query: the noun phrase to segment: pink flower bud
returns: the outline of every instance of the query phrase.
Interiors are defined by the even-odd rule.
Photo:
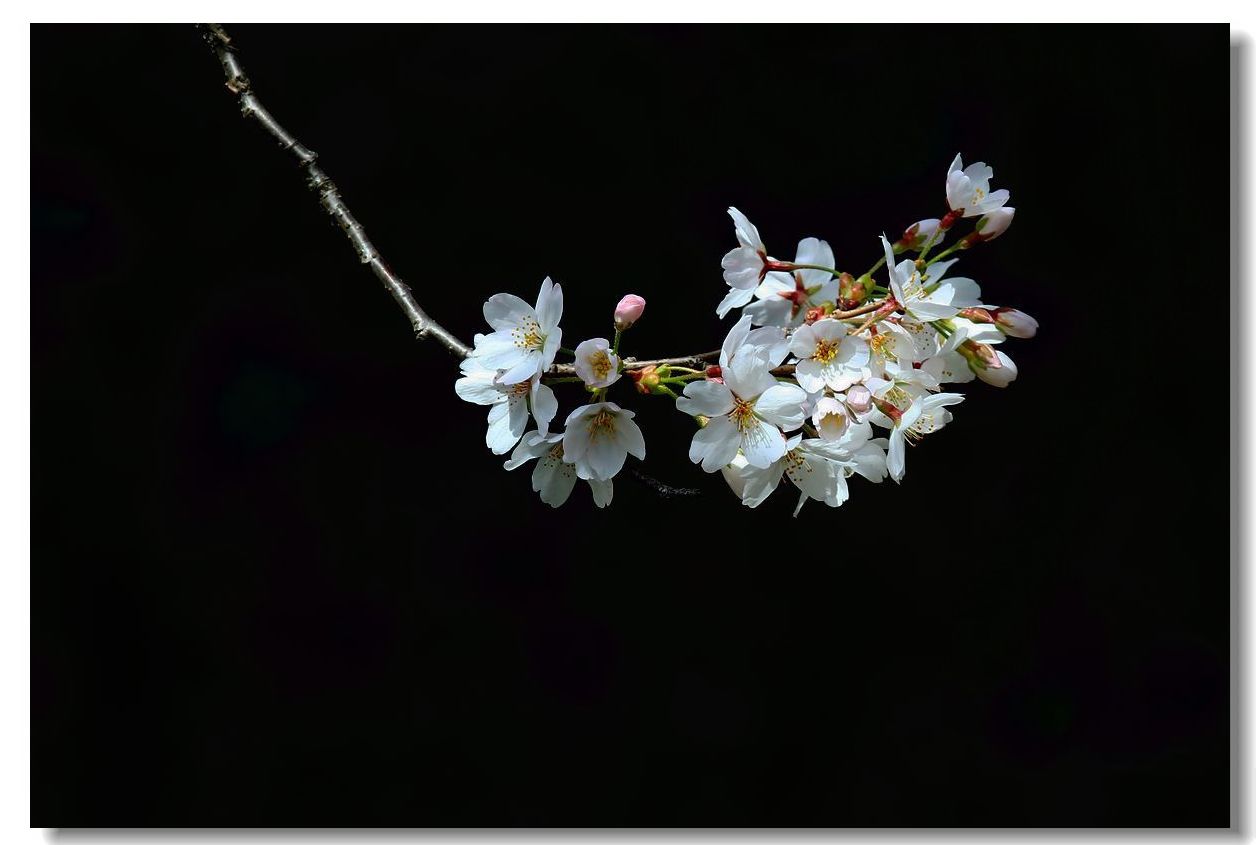
[[[872,394],[868,388],[861,384],[855,385],[848,389],[846,393],[846,403],[849,408],[856,413],[865,413],[872,407]]]
[[[942,240],[944,235],[938,233],[941,220],[934,218],[919,221],[908,227],[899,241],[899,245],[905,250],[920,250],[932,236],[933,240],[933,246],[937,246]]]
[[[635,294],[630,294],[623,297],[616,307],[614,314],[615,327],[619,331],[623,331],[632,326],[641,316],[644,310],[646,303],[645,299]]]
[[[978,220],[975,231],[973,235],[974,239],[983,242],[993,240],[1005,232],[1009,227],[1014,217],[1015,209],[1011,207],[1002,207],[985,215]]]
[[[1029,315],[1012,308],[998,308],[993,311],[995,322],[1003,333],[1009,336],[1019,338],[1031,338],[1035,336],[1039,323]]]

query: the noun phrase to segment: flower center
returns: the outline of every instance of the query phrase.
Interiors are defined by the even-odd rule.
[[[734,407],[729,413],[729,418],[736,426],[743,433],[754,428],[755,416],[753,403],[745,401],[739,397],[734,396]]]
[[[799,449],[787,451],[785,471],[791,480],[801,485],[802,479],[815,470],[806,459]]]
[[[900,385],[896,384],[884,394],[884,399],[892,404],[901,411],[905,411],[910,405],[912,400]]]
[[[840,342],[820,339],[817,343],[813,357],[818,363],[827,364],[834,360],[837,354]]]
[[[613,414],[607,410],[603,409],[589,419],[587,429],[589,434],[590,440],[595,440],[600,436],[613,436],[615,429],[615,418]]]
[[[545,336],[540,333],[539,323],[534,318],[525,318],[521,324],[511,331],[515,347],[530,350],[540,349],[544,347]]]
[[[547,456],[550,460],[562,462],[564,452],[562,440],[558,440],[550,449]]]
[[[591,368],[595,376],[599,380],[605,380],[612,370],[612,363],[606,350],[598,349],[588,359]]]
[[[906,440],[914,445],[927,434],[934,432],[941,427],[934,411],[926,409],[912,425],[903,432]]]

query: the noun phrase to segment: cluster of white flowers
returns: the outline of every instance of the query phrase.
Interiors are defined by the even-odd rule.
[[[505,466],[511,470],[536,458],[532,487],[555,508],[568,498],[578,478],[588,482],[598,507],[612,501],[612,480],[631,456],[645,458],[644,440],[631,412],[606,399],[607,390],[627,374],[639,393],[671,397],[698,425],[688,456],[706,472],[720,472],[745,505],[756,507],[787,478],[800,490],[798,509],[810,498],[836,508],[848,499],[848,478],[857,474],[873,482],[904,478],[906,446],[946,426],[963,395],[942,388],[976,379],[1003,388],[1018,376],[1014,361],[998,347],[1007,337],[1032,338],[1038,323],[1021,311],[985,304],[975,280],[948,274],[958,259],[948,257],[1005,233],[1014,217],[1007,190],[990,191],[991,168],[980,162],[966,168],[958,155],[946,174],[946,215],[916,222],[894,243],[880,236],[882,258],[859,277],[838,270],[830,244],[810,236],[799,243],[793,262],[770,257],[756,227],[737,208],[729,208],[739,246],[725,255],[721,263],[729,290],[715,311],[721,317],[740,307],[743,315],[727,334],[715,363],[683,358],[644,362],[619,357],[622,334],[644,313],[645,301],[635,294],[624,297],[614,312],[615,339],[590,338],[570,350],[561,348],[562,288],[546,278],[534,308],[511,294],[496,294],[483,306],[492,334],[478,335],[455,388],[465,400],[489,406],[487,444],[496,455],[513,451]],[[581,383],[590,400],[568,414],[562,433],[549,431],[559,408],[550,383]],[[978,217],[973,230],[949,248],[929,258],[960,219]],[[571,364],[554,365],[559,351],[571,355]],[[884,266],[884,283],[873,277]]]

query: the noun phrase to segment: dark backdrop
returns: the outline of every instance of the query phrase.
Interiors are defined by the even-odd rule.
[[[712,349],[722,339],[720,256],[735,243],[725,206],[743,208],[782,258],[803,235],[828,238],[841,266],[861,270],[880,253],[875,235],[942,212],[944,171],[956,152],[992,163],[1019,212],[1010,234],[962,263],[994,302],[1020,306],[1043,322],[1039,338],[1010,345],[1022,377],[1005,392],[974,382],[953,426],[912,451],[904,484],[853,482],[853,500],[837,511],[812,503],[795,522],[792,491],[751,512],[685,458],[693,425],[667,402],[619,393],[641,415],[651,475],[702,495],[666,500],[624,475],[609,510],[595,510],[584,485],[555,513],[482,446],[485,410],[456,400],[449,354],[413,340],[402,315],[320,210],[295,167],[238,109],[198,32],[187,26],[32,28],[33,687],[34,825],[87,825],[1224,825],[1228,823],[1227,321],[1225,27],[229,27],[262,100],[322,161],[385,255],[430,311],[463,339],[482,329],[480,302],[498,290],[531,298],[547,273],[565,286],[567,339],[604,335],[614,301],[630,290],[650,300],[626,351],[645,356]]]

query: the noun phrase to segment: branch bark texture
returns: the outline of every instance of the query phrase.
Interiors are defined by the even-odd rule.
[[[287,132],[261,103],[239,61],[230,37],[219,24],[201,24],[206,39],[221,63],[226,79],[226,87],[237,96],[243,116],[256,122],[294,157],[306,176],[308,187],[317,193],[324,210],[340,227],[354,248],[361,262],[369,267],[397,303],[410,322],[416,337],[434,339],[459,358],[466,358],[471,348],[429,316],[415,299],[411,290],[388,266],[344,201],[334,183],[317,163],[318,155]]]

